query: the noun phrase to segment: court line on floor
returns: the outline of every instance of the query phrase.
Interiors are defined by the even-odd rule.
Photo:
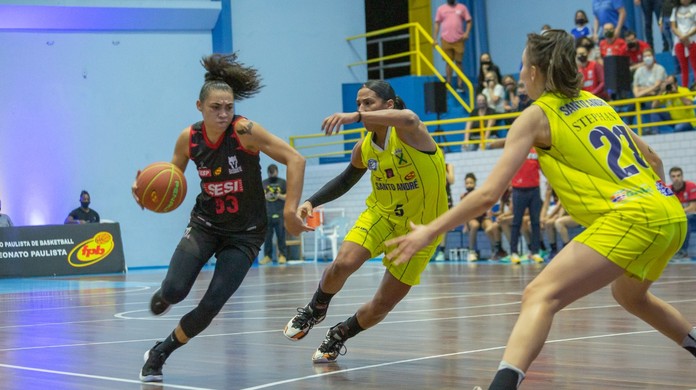
[[[385,367],[394,365],[410,363],[427,360],[451,357],[498,350],[504,350],[506,346],[498,346],[496,347],[484,348],[480,349],[433,355],[401,360],[345,369],[341,369],[325,373],[311,375],[283,380],[241,389],[242,390],[254,390],[268,388],[311,379],[344,373],[369,369]],[[644,331],[640,331],[588,336],[551,340],[547,340],[545,344],[559,343],[563,342],[613,337],[649,333],[656,333],[656,330],[648,330]]]
[[[67,376],[108,381],[113,382],[128,383],[144,385],[163,386],[170,388],[194,390],[215,390],[213,389],[172,384],[170,383],[163,384],[155,383],[145,383],[139,380],[131,380],[105,376],[84,374],[72,372],[54,370],[44,369],[22,366],[12,365],[0,363],[0,367],[5,368],[44,373]]]

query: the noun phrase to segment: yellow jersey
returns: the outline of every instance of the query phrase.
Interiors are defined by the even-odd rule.
[[[372,191],[366,201],[366,205],[395,225],[410,230],[408,222],[412,221],[417,224],[426,224],[445,212],[448,208],[446,189],[446,181],[444,155],[440,148],[431,153],[420,151],[408,145],[400,140],[395,129],[390,127],[387,132],[384,150],[373,142],[373,133],[369,132],[362,142],[361,149],[362,162],[371,173]]]
[[[622,220],[646,226],[657,226],[685,220],[685,214],[677,199],[650,166],[629,134],[630,130],[613,108],[603,100],[585,91],[581,91],[579,97],[570,99],[547,92],[533,103],[543,110],[549,122],[552,146],[547,149],[537,148],[541,168],[567,211],[576,222],[588,227],[598,217],[613,213]]]

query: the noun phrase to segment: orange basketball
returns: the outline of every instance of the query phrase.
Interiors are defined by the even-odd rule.
[[[175,210],[183,201],[186,195],[187,187],[185,177],[180,169],[174,165],[168,162],[157,162],[147,166],[141,171],[136,180],[137,187],[136,194],[140,200],[143,207],[149,210],[160,213],[166,213]]]

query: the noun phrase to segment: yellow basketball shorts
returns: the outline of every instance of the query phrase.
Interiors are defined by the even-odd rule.
[[[410,229],[396,225],[387,218],[378,214],[371,209],[367,209],[360,215],[355,224],[345,237],[343,241],[349,241],[357,244],[369,250],[373,258],[383,254],[388,254],[390,250],[384,244],[385,241],[408,233]],[[420,275],[425,269],[441,240],[440,236],[435,241],[418,252],[405,264],[397,265],[392,264],[385,256],[383,259],[383,263],[394,277],[403,283],[412,286],[420,284]]]
[[[641,280],[657,281],[669,261],[680,248],[685,238],[687,231],[687,225],[686,221],[657,226],[648,226],[636,224],[623,220],[615,215],[608,215],[599,218],[589,227],[573,239],[590,247],[624,269],[626,273]]]

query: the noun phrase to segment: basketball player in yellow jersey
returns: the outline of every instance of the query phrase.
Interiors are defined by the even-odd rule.
[[[516,119],[508,134],[503,154],[481,188],[468,196],[454,208],[428,225],[413,227],[411,234],[386,242],[388,246],[399,244],[388,256],[396,263],[407,262],[410,255],[424,246],[440,233],[480,214],[492,206],[526,157],[530,147],[536,147],[542,169],[569,214],[588,228],[559,253],[554,259],[525,289],[518,319],[509,338],[503,359],[489,389],[517,389],[531,364],[543,347],[555,314],[569,304],[609,284],[616,301],[628,311],[640,318],[696,356],[696,329],[673,307],[648,291],[685,238],[686,218],[676,198],[663,182],[665,176],[661,160],[644,141],[625,125],[613,109],[600,99],[581,91],[572,35],[560,30],[551,30],[539,35],[530,33],[522,59],[521,78],[535,102]]]
[[[388,251],[384,244],[385,240],[409,233],[409,222],[428,223],[447,210],[446,174],[443,154],[416,114],[408,109],[386,81],[367,81],[358,92],[357,99],[358,112],[336,113],[325,119],[321,127],[327,135],[337,132],[342,124],[363,122],[369,134],[354,146],[348,168],[309,198],[297,211],[302,219],[312,214],[312,209],[342,196],[369,170],[371,174],[372,191],[366,202],[367,207],[346,236],[336,258],[325,270],[312,300],[289,321],[284,330],[285,336],[294,341],[304,338],[311,328],[325,318],[330,300],[342,288],[348,277],[370,259]],[[406,295],[412,286],[419,284],[421,274],[435,251],[440,238],[435,236],[424,247],[410,256],[410,262],[396,265],[387,260],[382,261],[387,269],[373,298],[361,306],[353,316],[331,328],[312,358],[315,363],[333,362],[342,353],[347,339],[380,322]]]

